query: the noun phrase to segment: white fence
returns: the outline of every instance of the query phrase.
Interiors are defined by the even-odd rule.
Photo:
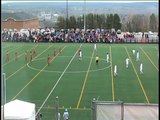
[[[135,103],[137,104],[132,103],[114,102],[103,102],[93,101],[92,104],[93,120],[158,120],[159,113],[158,110],[158,104],[141,104]]]

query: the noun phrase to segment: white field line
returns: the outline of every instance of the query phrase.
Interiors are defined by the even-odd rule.
[[[11,52],[20,48],[24,46],[24,45],[19,46],[17,49],[17,47],[12,49],[12,47],[10,51],[10,49],[8,50],[3,50],[5,51],[9,51],[11,54]],[[11,47],[11,46],[10,45],[10,47]]]
[[[4,48],[2,48],[3,53],[5,53],[7,51],[11,51],[17,49],[17,46],[15,49],[15,46],[8,46]],[[21,47],[21,46],[20,45],[20,47]],[[8,48],[9,47],[11,48]],[[13,48],[12,49],[12,47],[13,47]]]
[[[37,111],[37,112],[35,116],[37,116],[37,115],[44,105],[54,90],[63,76],[66,71],[75,57],[77,55],[78,49],[68,64],[67,67],[66,67],[61,75],[54,86],[53,87],[44,101],[40,107]],[[80,48],[82,45],[81,43]]]
[[[42,71],[42,70],[46,68],[48,64],[47,64],[33,77],[20,91],[14,96],[15,97],[11,99],[13,100],[27,87],[30,83],[31,85],[31,83]],[[50,61],[54,60],[59,53],[58,54]],[[62,49],[63,50],[65,47]]]
[[[109,65],[107,66],[102,68],[90,70],[89,72],[94,72],[101,71],[107,69],[111,67],[111,65]],[[85,71],[86,70],[82,71],[77,71],[73,70],[75,71],[68,71],[64,73],[72,74],[79,73],[83,73],[87,72],[87,70]],[[40,71],[41,70],[30,66],[28,62],[27,64],[27,67],[31,69],[36,71]],[[57,71],[45,70],[41,71],[44,72],[50,72],[57,73],[61,73],[64,71]],[[36,61],[45,59],[47,58],[38,58],[40,59],[36,59],[33,61],[37,60]],[[59,57],[74,57],[72,56],[56,56]],[[100,60],[101,60],[105,61],[106,59],[101,58]],[[82,58],[92,58],[90,57],[85,57],[85,56]]]
[[[4,46],[6,47],[2,47],[2,49],[5,49],[11,46]],[[2,44],[2,46],[3,46],[3,45]]]

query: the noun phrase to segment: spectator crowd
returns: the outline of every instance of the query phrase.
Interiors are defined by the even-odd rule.
[[[64,30],[66,29],[57,30],[53,28],[51,28],[45,27],[47,28],[33,29],[22,29],[18,31],[19,30],[13,29],[15,30],[7,29],[2,30],[2,41],[7,41],[20,42],[18,41],[27,42],[60,42],[79,43],[114,43],[134,41],[135,43],[136,39],[135,36],[132,34],[127,33],[122,36],[124,37],[119,37],[115,30],[99,29],[88,29],[85,31],[82,29],[70,29]]]

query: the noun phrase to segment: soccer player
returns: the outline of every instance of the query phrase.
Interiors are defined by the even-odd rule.
[[[79,54],[79,60],[82,60],[82,51],[80,49]]]
[[[80,55],[80,51],[81,49],[79,47],[78,51],[77,55],[78,53],[78,57]]]
[[[30,52],[30,63],[32,63],[33,59],[33,55],[31,50]]]
[[[117,76],[117,65],[115,65],[114,68],[114,76]]]
[[[135,50],[133,48],[132,52],[134,56],[135,54]]]
[[[96,55],[96,65],[98,65],[99,59],[98,55]]]
[[[128,68],[129,62],[129,58],[126,58],[126,68]]]
[[[54,47],[54,58],[56,55],[56,49]]]
[[[140,67],[140,74],[143,74],[143,64],[141,62]]]
[[[18,52],[16,50],[15,55],[15,59],[17,62],[18,58]]]
[[[94,43],[94,50],[97,50],[96,43]]]
[[[59,53],[61,53],[61,47],[59,47]]]
[[[141,60],[139,58],[139,51],[137,51],[136,57],[136,61],[137,61]]]
[[[47,58],[48,66],[50,64],[51,58],[49,54],[48,55],[48,60]]]
[[[10,59],[10,55],[8,51],[7,50],[6,57],[6,61],[9,61]]]
[[[28,55],[27,50],[24,55],[25,59],[26,62],[28,59]]]
[[[106,58],[107,64],[109,61],[109,54],[107,53]]]
[[[34,48],[33,53],[34,56],[36,56],[36,48]]]
[[[69,120],[69,114],[67,109],[66,108],[63,114],[64,120]]]
[[[61,116],[59,111],[58,114],[58,120],[62,119],[60,118]]]

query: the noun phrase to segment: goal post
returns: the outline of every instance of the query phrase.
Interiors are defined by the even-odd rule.
[[[60,97],[56,96],[55,103],[55,120],[60,120],[59,111],[59,98]]]

